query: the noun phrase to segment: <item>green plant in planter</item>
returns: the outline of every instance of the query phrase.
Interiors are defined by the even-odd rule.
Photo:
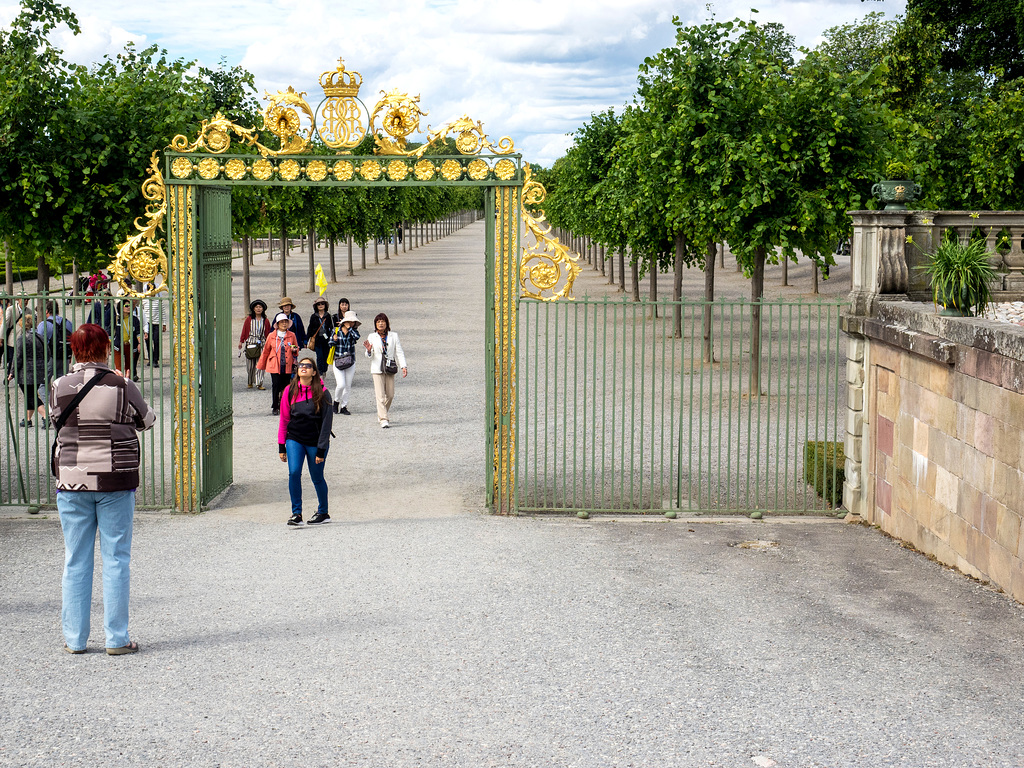
[[[946,308],[943,314],[965,316],[982,314],[992,299],[990,285],[997,273],[988,260],[993,254],[987,249],[985,240],[975,239],[964,244],[954,237],[947,237],[942,240],[934,253],[929,256],[928,263],[919,267],[929,275],[933,289],[933,302]]]
[[[886,178],[890,180],[905,180],[910,179],[911,169],[906,163],[899,161],[889,161],[885,167]]]
[[[872,188],[872,195],[885,204],[885,210],[907,210],[907,203],[915,202],[922,192],[920,185],[911,180],[911,169],[906,163],[899,161],[890,161],[886,164],[885,171],[886,179],[878,182]]]

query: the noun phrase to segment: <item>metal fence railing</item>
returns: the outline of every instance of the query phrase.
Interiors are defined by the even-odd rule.
[[[583,299],[572,302],[520,301],[516,508],[522,511],[655,512],[678,510],[691,514],[763,510],[794,513],[831,510],[835,503],[822,499],[805,479],[804,455],[807,441],[842,441],[844,432],[841,405],[845,406],[845,341],[837,329],[841,301],[795,302],[762,302],[758,385],[752,386],[752,303],[745,301],[632,302],[624,299]],[[709,339],[705,341],[705,319],[710,321]],[[710,348],[714,360],[703,359]]]
[[[164,295],[151,299],[131,299],[123,297],[73,295],[61,292],[22,294],[12,297],[0,293],[0,318],[13,301],[20,317],[9,338],[5,337],[2,358],[4,414],[0,444],[0,505],[54,506],[55,490],[49,467],[50,449],[54,436],[47,406],[50,384],[74,362],[58,328],[61,319],[66,319],[73,329],[88,321],[104,326],[112,337],[111,365],[132,375],[158,419],[153,429],[140,434],[141,461],[137,505],[141,508],[165,508],[173,506],[171,447],[173,404],[170,357],[170,334],[163,330],[170,317],[169,299]]]

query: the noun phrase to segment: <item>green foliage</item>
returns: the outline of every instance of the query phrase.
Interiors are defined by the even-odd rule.
[[[885,167],[885,175],[886,179],[897,180],[906,180],[911,178],[911,174],[910,167],[905,163],[901,161],[888,161]]]
[[[0,33],[0,74],[6,87],[0,93],[0,233],[10,240],[17,263],[28,264],[44,253],[53,268],[65,268],[74,258],[84,270],[107,262],[118,245],[133,231],[132,222],[145,208],[140,189],[152,152],[167,146],[176,133],[194,134],[200,121],[219,110],[235,116],[252,114],[252,76],[239,68],[193,71],[193,62],[169,60],[166,53],[154,46],[140,51],[130,44],[124,52],[93,67],[69,66],[46,37],[61,22],[77,33],[79,25],[70,10],[49,0],[23,0],[20,14],[9,29]]]
[[[804,450],[804,481],[814,488],[819,497],[827,500],[834,507],[841,506],[845,476],[845,461],[844,444],[840,442],[818,441],[807,441]]]
[[[964,244],[952,235],[942,240],[926,264],[917,268],[929,275],[932,282],[934,302],[948,308],[978,315],[983,314],[991,299],[990,283],[997,275],[989,260],[997,255],[987,250],[984,238],[975,238]]]
[[[941,42],[939,48],[939,65],[948,72],[962,71],[999,70],[1003,79],[1010,80],[1024,77],[1024,0],[907,0],[907,18],[922,26],[935,27]]]

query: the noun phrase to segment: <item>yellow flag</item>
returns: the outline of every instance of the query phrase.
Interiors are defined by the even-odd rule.
[[[328,284],[321,265],[317,263],[315,270],[315,283],[319,290],[319,295],[322,297],[326,290],[327,290]]]

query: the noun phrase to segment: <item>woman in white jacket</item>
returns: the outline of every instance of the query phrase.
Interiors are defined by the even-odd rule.
[[[370,358],[370,366],[377,404],[378,420],[382,428],[389,428],[389,410],[394,397],[395,376],[400,368],[403,378],[407,376],[407,368],[405,356],[398,335],[390,330],[390,323],[386,314],[380,313],[374,319],[375,332],[371,333],[364,342],[367,357]]]

